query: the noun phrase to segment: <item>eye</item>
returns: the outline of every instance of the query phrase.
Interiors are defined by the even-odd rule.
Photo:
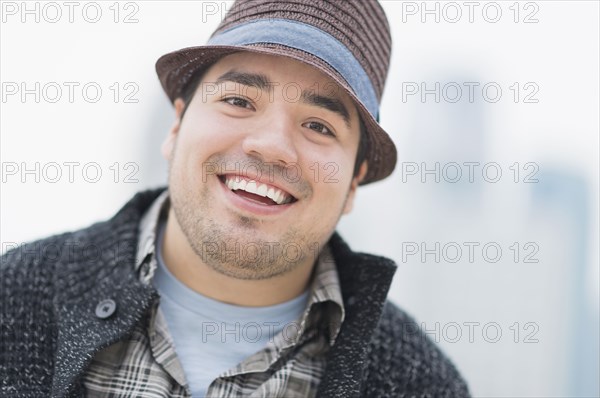
[[[307,123],[304,125],[308,128],[316,131],[323,135],[331,136],[335,137],[335,134],[328,127],[321,123],[313,121]]]
[[[240,108],[253,109],[253,108],[249,101],[243,98],[239,97],[230,97],[222,99],[222,101],[227,103],[233,106],[240,107]]]

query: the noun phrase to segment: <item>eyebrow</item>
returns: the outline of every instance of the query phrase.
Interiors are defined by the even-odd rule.
[[[303,102],[326,109],[337,114],[342,117],[347,127],[350,127],[350,118],[348,110],[344,104],[338,99],[333,97],[318,95],[313,92],[309,92],[305,90],[303,91],[301,96],[303,100]]]
[[[272,86],[267,76],[263,74],[256,73],[252,73],[240,72],[232,70],[225,73],[219,77],[216,81],[217,84],[224,83],[222,82],[230,81],[259,89],[264,91],[269,90]]]
[[[313,89],[312,91],[303,90],[301,94],[302,101],[307,104],[319,107],[330,111],[340,116],[348,127],[350,127],[350,115],[348,109],[338,98],[316,94]],[[217,84],[223,83],[229,81],[266,91],[271,90],[273,86],[266,75],[259,73],[240,72],[235,70],[230,70],[219,77],[216,81]]]

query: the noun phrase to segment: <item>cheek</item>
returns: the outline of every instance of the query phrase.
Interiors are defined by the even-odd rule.
[[[204,122],[200,122],[198,118],[190,118],[186,119],[187,115],[185,115],[175,145],[175,149],[174,156],[171,162],[171,177],[174,181],[178,181],[178,185],[185,186],[188,191],[194,187],[199,188],[208,181],[207,176],[214,173],[209,160],[211,156],[227,151],[231,144],[225,138],[229,136],[223,129],[223,124],[215,123],[211,123],[208,119]]]
[[[305,171],[308,178],[315,187],[315,189],[325,192],[329,195],[339,196],[341,191],[345,197],[345,193],[353,177],[354,158],[350,155],[342,148],[338,147],[326,148],[320,151],[311,150],[304,152],[312,154],[304,160],[307,166]]]
[[[211,147],[218,144],[224,140],[231,136],[231,121],[228,121],[224,116],[217,113],[202,109],[198,110],[194,109],[194,112],[190,112],[183,117],[180,134],[184,137],[188,144],[192,144],[199,146]]]
[[[349,159],[346,155],[342,156],[343,152],[339,150],[336,157],[332,152],[327,156],[316,160],[314,157],[307,170],[310,181],[313,191],[313,196],[308,206],[314,211],[307,211],[307,217],[310,213],[313,225],[319,229],[329,230],[335,227],[345,207],[347,197],[353,174],[354,159]]]
[[[186,160],[187,167],[198,167],[198,163],[202,163],[215,154],[224,153],[231,150],[240,140],[240,134],[241,130],[233,124],[222,117],[204,113],[198,113],[188,118],[185,114],[179,134],[178,151]]]

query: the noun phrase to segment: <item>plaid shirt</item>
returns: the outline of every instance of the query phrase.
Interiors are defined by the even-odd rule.
[[[247,358],[236,366],[220,374],[208,387],[207,396],[296,397],[314,397],[326,364],[325,358],[330,346],[334,343],[344,318],[344,309],[336,266],[329,250],[326,246],[317,260],[311,285],[307,306],[300,320],[300,328],[293,334],[287,333],[284,339],[281,332],[260,351]],[[147,323],[139,323],[129,338],[118,342],[98,352],[82,378],[87,397],[191,397],[185,373],[175,351],[175,347],[158,301],[152,309]],[[143,283],[151,283],[157,264],[155,253],[155,240],[159,217],[164,217],[169,206],[168,195],[166,191],[155,200],[140,222],[140,232],[135,270]]]

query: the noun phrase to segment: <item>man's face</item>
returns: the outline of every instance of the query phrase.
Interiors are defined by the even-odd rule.
[[[316,69],[289,58],[240,52],[224,57],[207,71],[181,120],[183,101],[179,98],[175,104],[178,117],[163,146],[163,154],[169,162],[169,188],[172,208],[179,227],[195,252],[205,263],[221,273],[241,279],[263,279],[284,273],[300,265],[312,264],[320,250],[332,234],[342,214],[350,211],[358,182],[366,172],[366,164],[357,177],[353,179],[353,169],[359,142],[359,118],[351,99],[330,79]]]

